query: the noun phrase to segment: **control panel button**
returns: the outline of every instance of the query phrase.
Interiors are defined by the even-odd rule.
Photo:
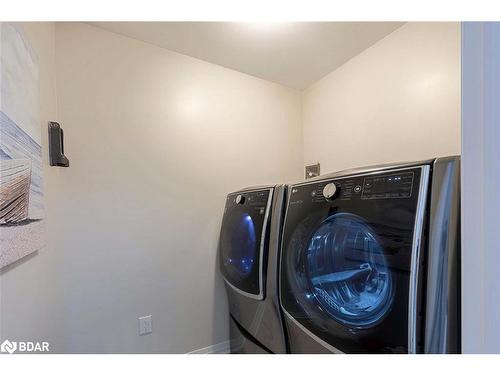
[[[339,190],[335,184],[336,183],[328,183],[323,189],[323,196],[327,199],[332,199],[335,197]]]
[[[237,195],[235,200],[236,204],[244,204],[245,200],[245,197],[243,195],[239,194],[240,195]]]

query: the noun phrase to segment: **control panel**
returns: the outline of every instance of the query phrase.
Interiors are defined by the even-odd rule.
[[[360,199],[358,200],[383,199],[410,198],[412,195],[412,191],[415,175],[415,170],[402,170],[400,171],[392,171],[381,173],[363,175],[322,181],[312,184],[299,185],[292,188],[290,200],[290,204],[299,204],[308,201],[314,203],[329,201]]]
[[[242,192],[231,194],[227,196],[226,207],[226,212],[228,208],[235,208],[235,209],[239,207],[243,208],[245,207],[259,210],[262,214],[265,212],[270,194],[270,190],[268,188],[267,190],[263,190],[246,192]]]
[[[362,192],[362,199],[372,199],[395,198],[407,198],[411,197],[414,176],[414,172],[407,172],[403,173],[398,173],[387,175],[377,176],[377,175],[364,178]]]

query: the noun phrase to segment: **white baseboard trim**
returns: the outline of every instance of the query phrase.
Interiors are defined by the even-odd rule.
[[[230,340],[228,340],[219,343],[202,348],[192,351],[186,354],[229,354],[230,352]]]

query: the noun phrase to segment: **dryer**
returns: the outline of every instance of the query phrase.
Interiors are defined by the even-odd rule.
[[[459,157],[449,157],[418,162],[371,167],[335,173],[290,186],[283,234],[280,270],[280,299],[284,314],[291,353],[460,353],[460,270],[459,263],[460,239],[459,228],[460,176]]]
[[[286,342],[283,321],[280,309],[278,295],[278,252],[280,243],[284,209],[285,186],[281,185],[246,188],[227,195],[219,242],[219,263],[221,272],[225,281],[230,313],[231,353],[286,353]]]

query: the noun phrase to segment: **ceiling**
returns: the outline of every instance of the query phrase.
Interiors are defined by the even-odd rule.
[[[257,23],[235,22],[98,22],[92,24],[101,28],[187,55],[293,88],[298,89],[306,88],[399,27],[404,23],[394,22],[325,22]]]

